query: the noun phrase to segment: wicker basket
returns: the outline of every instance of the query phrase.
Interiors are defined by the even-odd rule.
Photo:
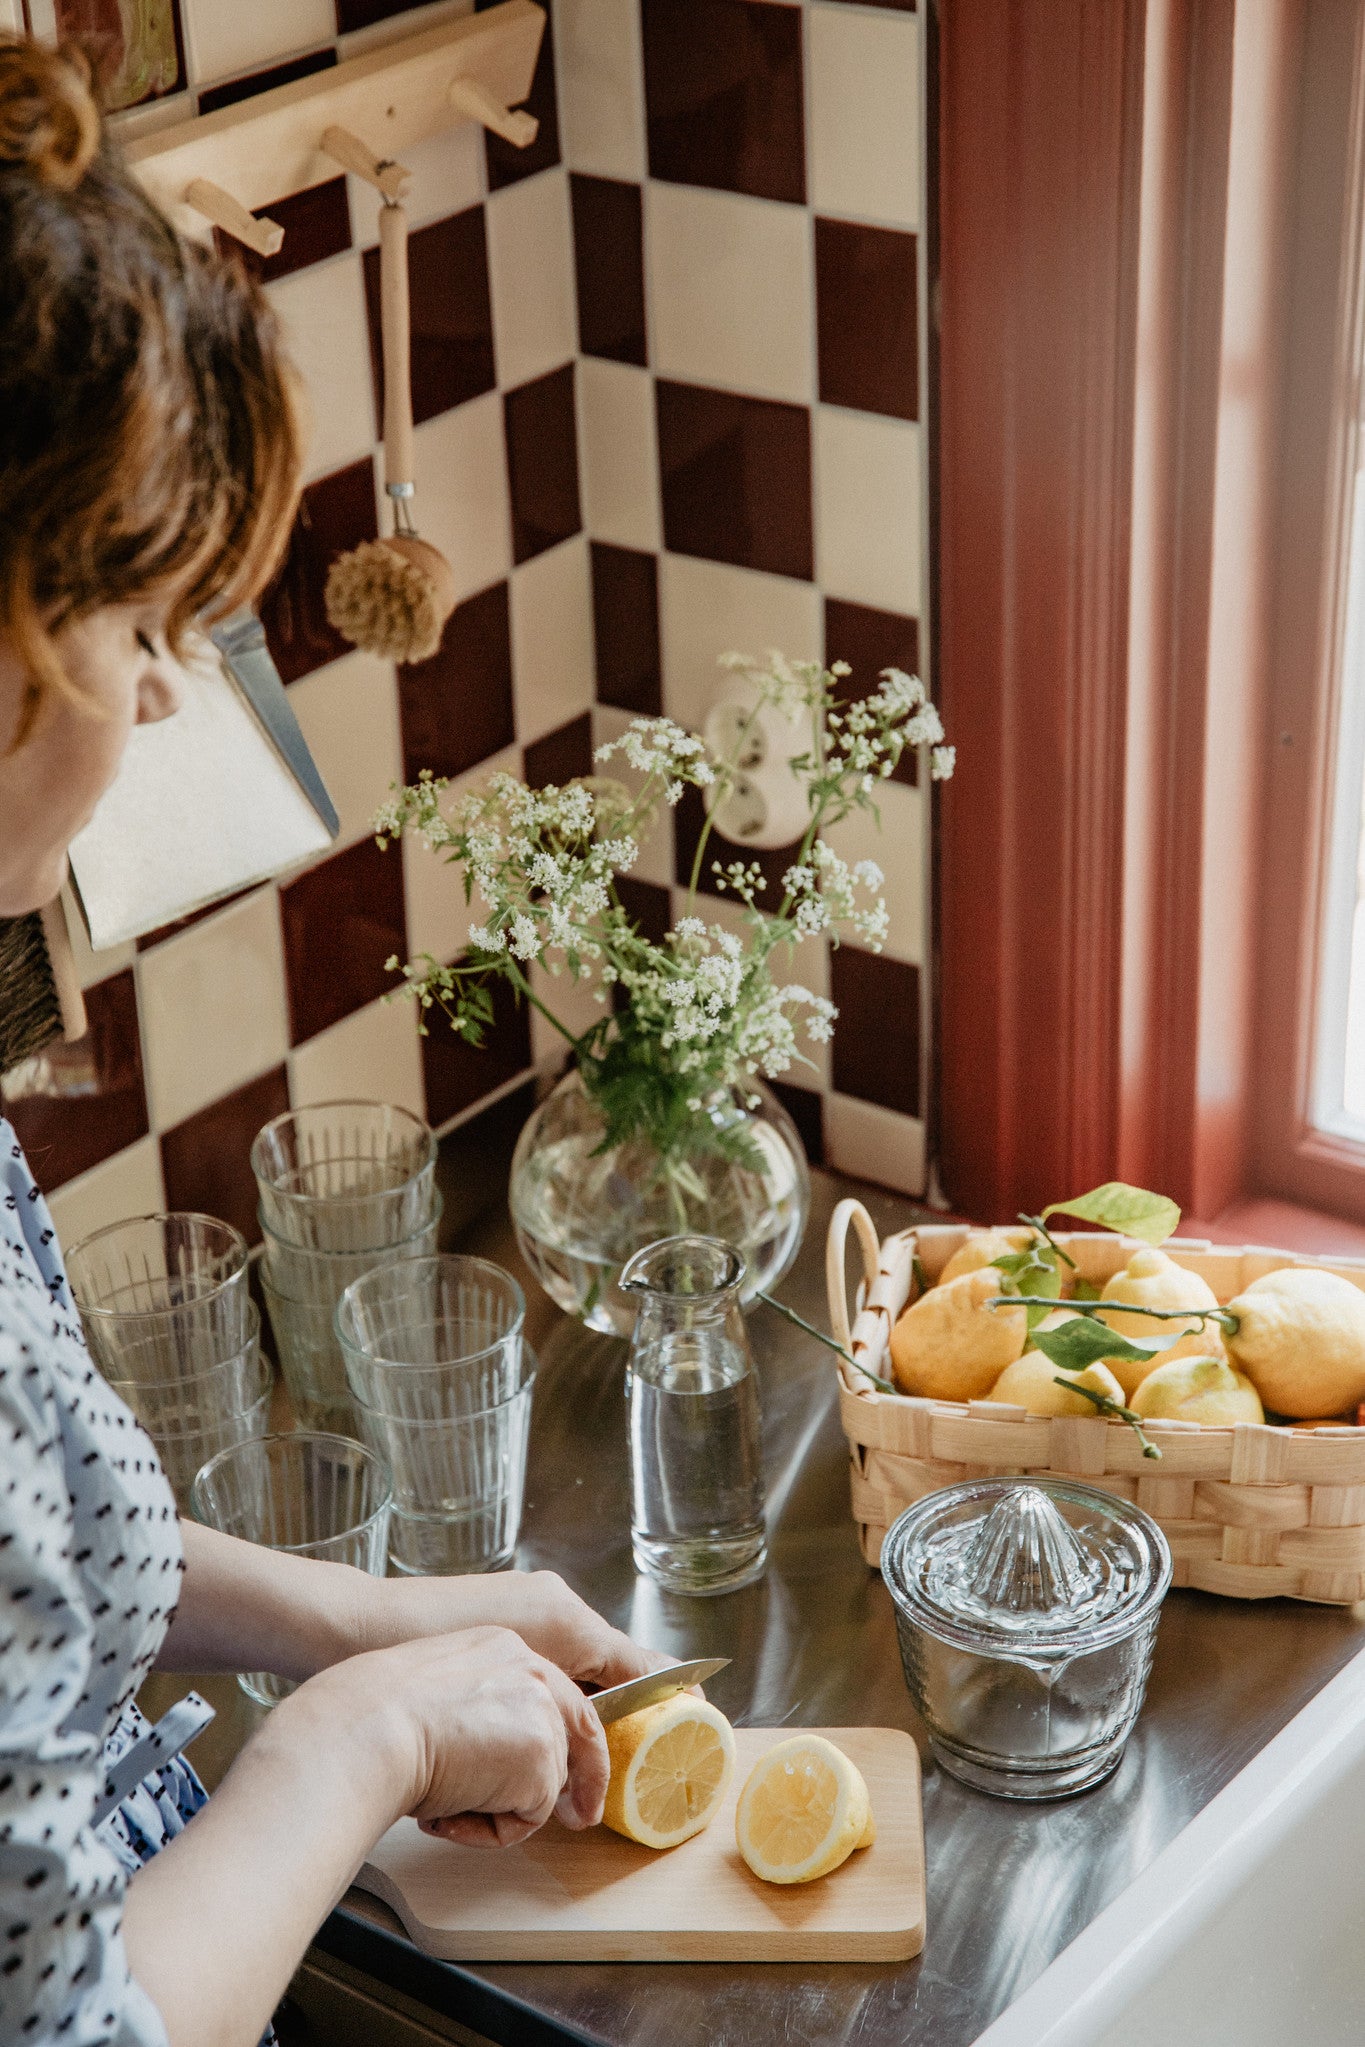
[[[1039,1474],[1076,1477],[1138,1503],[1158,1520],[1172,1545],[1175,1584],[1240,1598],[1283,1596],[1344,1606],[1365,1599],[1365,1428],[1344,1425],[1203,1427],[1187,1422],[1147,1422],[1145,1431],[1163,1452],[1161,1462],[1146,1459],[1131,1427],[1102,1417],[1039,1418],[1016,1406],[981,1401],[954,1403],[879,1392],[862,1374],[840,1363],[840,1409],[852,1456],[852,1508],[868,1563],[878,1564],[883,1536],[902,1509],[931,1491],[971,1476]],[[831,1219],[826,1252],[830,1318],[834,1337],[867,1369],[888,1377],[888,1333],[911,1294],[914,1257],[932,1283],[968,1233],[963,1226],[934,1225],[907,1230],[880,1242],[869,1212],[855,1200],[843,1200]],[[1365,1289],[1365,1261],[1314,1260],[1256,1248],[1234,1249],[1178,1238],[1164,1247],[1178,1263],[1203,1276],[1224,1304],[1265,1272],[1292,1264],[1324,1266]],[[1083,1277],[1101,1286],[1139,1245],[1108,1233],[1077,1232],[1058,1236]],[[865,1274],[850,1327],[844,1250],[850,1225],[858,1238]]]

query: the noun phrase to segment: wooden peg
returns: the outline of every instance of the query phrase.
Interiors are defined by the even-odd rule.
[[[536,118],[522,110],[511,111],[474,78],[457,78],[449,89],[450,104],[460,113],[475,120],[516,147],[525,149],[537,136],[539,124]]]
[[[264,257],[272,257],[278,253],[284,238],[284,229],[268,218],[257,218],[221,187],[203,178],[196,178],[185,188],[185,202],[218,227]]]
[[[323,131],[320,146],[323,151],[348,170],[376,188],[387,202],[396,203],[404,199],[412,174],[402,165],[390,159],[379,159],[361,139],[347,129],[333,124]]]

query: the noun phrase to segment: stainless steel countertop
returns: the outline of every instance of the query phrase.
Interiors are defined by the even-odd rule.
[[[383,1906],[352,1892],[318,1944],[513,2047],[532,2039],[606,2042],[611,2047],[833,2047],[966,2046],[1365,1642],[1365,1612],[1174,1592],[1163,1611],[1148,1701],[1118,1773],[1095,1791],[1051,1805],[1013,1805],[964,1789],[929,1765],[924,1776],[929,1928],[923,1956],[908,1965],[444,1965],[417,1958]],[[761,1307],[750,1320],[761,1377],[772,1550],[764,1582],[716,1601],[666,1596],[635,1575],[630,1557],[623,1393],[624,1345],[567,1322],[528,1281],[528,1331],[541,1356],[520,1564],[554,1568],[616,1624],[678,1657],[722,1653],[734,1659],[707,1692],[737,1724],[897,1726],[925,1741],[901,1676],[891,1603],[879,1577],[862,1563],[849,1510],[847,1464],[830,1353]],[[884,1233],[914,1218],[912,1203],[818,1172],[807,1244],[781,1295],[823,1327],[823,1243],[830,1209],[845,1191],[859,1192]],[[223,1722],[194,1753],[213,1779],[250,1724],[250,1707],[210,1680]],[[460,1242],[524,1273],[504,1215],[467,1230]],[[184,1689],[184,1679],[156,1681],[155,1703]]]

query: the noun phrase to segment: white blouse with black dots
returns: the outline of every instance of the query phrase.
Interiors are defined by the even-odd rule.
[[[158,1774],[99,1827],[91,1824],[109,1763],[146,1727],[132,1699],[159,1650],[177,1600],[184,1563],[174,1499],[150,1441],[89,1361],[46,1211],[10,1126],[0,1118],[0,2042],[81,2047],[165,2047],[165,2030],[153,2003],[129,1975],[119,1928],[127,1873],[173,1833],[204,1796],[184,1764]]]

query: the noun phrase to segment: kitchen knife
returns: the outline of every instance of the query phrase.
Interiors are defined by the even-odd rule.
[[[669,1698],[712,1677],[728,1665],[730,1658],[706,1658],[680,1663],[591,1695],[590,1702],[603,1723],[607,1724]]]

